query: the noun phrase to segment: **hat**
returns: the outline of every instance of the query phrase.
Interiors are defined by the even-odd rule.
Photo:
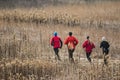
[[[102,41],[105,41],[107,39],[104,37],[102,37]]]
[[[54,36],[57,36],[57,32],[54,32]]]

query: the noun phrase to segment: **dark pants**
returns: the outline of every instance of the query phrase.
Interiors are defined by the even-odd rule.
[[[59,49],[58,48],[54,48],[55,56],[56,54],[59,61],[60,59],[60,57],[58,53],[59,53]]]
[[[108,65],[107,64],[107,61],[108,57],[106,57],[109,53],[109,49],[103,49],[104,60],[104,64]]]
[[[68,49],[69,56],[69,60],[72,62],[74,62],[73,53],[75,49],[70,50],[72,49]]]
[[[109,53],[109,49],[103,49],[103,53],[104,55],[108,55]]]
[[[91,62],[91,57],[90,59],[91,52],[86,52],[86,56],[89,62]]]

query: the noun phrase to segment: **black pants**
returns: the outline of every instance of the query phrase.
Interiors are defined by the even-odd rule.
[[[60,57],[58,53],[59,53],[59,49],[58,48],[54,48],[55,56],[56,54],[59,61],[60,59]]]
[[[109,49],[103,49],[103,53],[104,55],[108,55],[109,53]]]
[[[73,62],[74,62],[73,53],[75,49],[70,50],[72,49],[68,49],[69,56],[69,60]]]
[[[90,59],[91,52],[86,52],[86,56],[89,62],[91,62],[91,57]]]
[[[103,49],[104,60],[104,64],[108,65],[107,64],[107,61],[108,57],[106,57],[109,53],[109,49]]]

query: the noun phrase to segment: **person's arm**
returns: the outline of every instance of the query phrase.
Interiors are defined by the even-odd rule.
[[[86,40],[82,45],[82,46],[84,50],[85,52],[86,50],[86,44],[87,46]]]
[[[102,48],[102,41],[100,44],[100,48]]]
[[[62,40],[60,38],[60,45],[61,43],[60,48],[62,48],[63,44]]]
[[[75,43],[73,44],[77,45],[78,44],[78,40],[75,38]]]
[[[110,45],[107,41],[108,47],[109,49]]]
[[[92,45],[93,43],[93,48],[95,48],[95,46],[93,42]]]
[[[67,46],[68,42],[68,38],[66,38],[64,42],[64,44],[66,44]]]
[[[82,46],[84,49],[86,46],[86,41],[85,41]]]
[[[50,42],[51,46],[54,46],[53,38],[51,38]]]

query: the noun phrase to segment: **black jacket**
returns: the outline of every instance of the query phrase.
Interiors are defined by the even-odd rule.
[[[110,46],[108,42],[106,41],[102,41],[100,44],[100,48],[104,49],[108,49]]]

